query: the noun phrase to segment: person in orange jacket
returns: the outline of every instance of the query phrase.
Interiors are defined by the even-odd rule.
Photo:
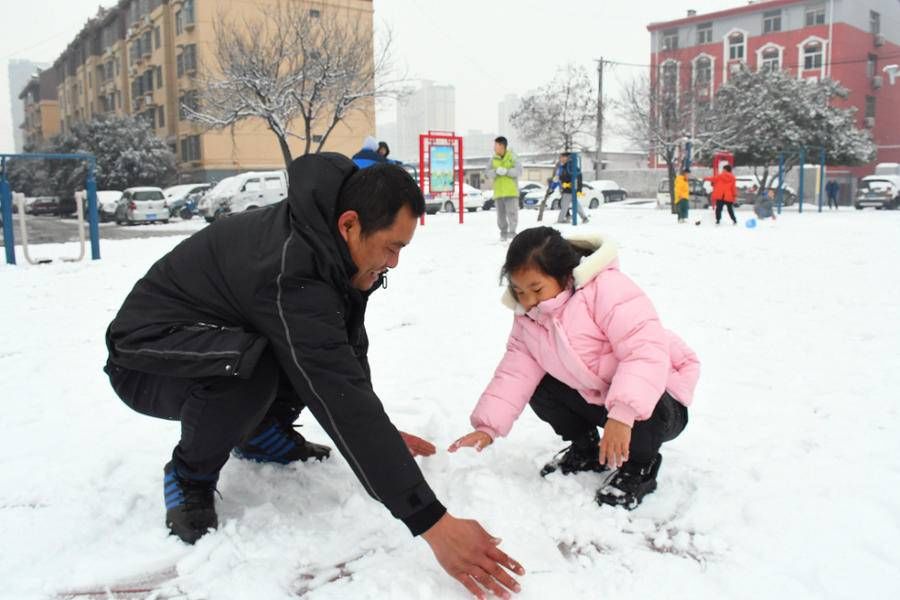
[[[732,172],[732,168],[730,164],[725,164],[722,171],[716,175],[705,179],[711,182],[713,186],[711,197],[715,207],[716,225],[720,224],[723,209],[726,205],[729,215],[735,225],[737,225],[737,220],[733,208],[734,203],[737,196],[736,180]]]

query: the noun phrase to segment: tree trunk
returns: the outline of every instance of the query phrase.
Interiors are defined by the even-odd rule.
[[[674,182],[676,174],[675,153],[667,150],[665,157],[665,161],[667,166],[668,177],[670,196],[670,210],[672,214],[676,214],[675,203],[676,199],[675,197]]]
[[[285,168],[288,169],[292,161],[292,157],[290,148],[286,138],[283,136],[276,134],[285,164]]]

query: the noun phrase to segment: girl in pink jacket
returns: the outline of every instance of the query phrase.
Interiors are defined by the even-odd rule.
[[[503,302],[516,312],[505,354],[470,417],[474,431],[458,439],[449,447],[451,452],[465,446],[483,449],[499,436],[506,436],[527,404],[570,445],[542,468],[542,476],[558,470],[565,474],[584,471],[600,472],[617,469],[596,494],[597,503],[635,508],[646,494],[656,489],[656,478],[661,463],[660,444],[675,438],[684,429],[699,373],[699,362],[693,351],[676,335],[663,328],[652,305],[641,289],[619,270],[615,245],[595,235],[564,239],[555,228],[539,227],[523,231],[512,240],[501,274],[510,282]],[[596,427],[603,427],[602,440]]]

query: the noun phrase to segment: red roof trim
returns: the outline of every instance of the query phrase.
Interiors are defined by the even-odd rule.
[[[808,0],[768,0],[740,6],[735,8],[709,13],[697,15],[669,21],[652,23],[647,26],[647,30],[651,32],[658,30],[672,28],[690,24],[717,20],[726,17],[734,15],[765,11],[785,6],[806,2]]]

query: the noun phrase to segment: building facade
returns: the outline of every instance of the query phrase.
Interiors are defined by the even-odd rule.
[[[41,147],[46,141],[60,133],[60,127],[59,108],[57,98],[57,88],[56,71],[51,68],[33,76],[19,95],[19,99],[22,103],[24,115],[23,120],[19,127],[22,133],[23,149],[36,149]]]
[[[837,106],[855,107],[858,126],[871,131],[878,150],[876,160],[870,165],[852,170],[855,176],[871,173],[876,162],[900,162],[900,85],[890,85],[883,68],[900,61],[900,4],[895,0],[768,0],[703,15],[690,11],[685,18],[651,24],[651,70],[662,86],[674,87],[676,97],[682,90],[691,89],[696,102],[713,102],[715,92],[736,69],[785,70],[803,79],[831,78],[849,89],[849,97],[835,100]]]
[[[181,181],[215,181],[240,171],[282,169],[285,163],[276,137],[260,119],[249,119],[225,130],[209,130],[187,119],[182,107],[197,107],[199,82],[215,65],[216,40],[215,27],[218,19],[224,16],[234,26],[259,18],[268,5],[275,7],[279,0],[120,0],[116,6],[100,12],[88,22],[53,65],[58,82],[59,115],[60,129],[65,132],[76,123],[107,115],[131,115],[144,119],[177,156]],[[329,135],[324,149],[351,155],[359,148],[362,139],[375,129],[374,101],[369,100],[334,129]],[[356,18],[347,21],[372,33],[372,0],[288,0],[310,6],[310,15],[318,16],[329,9],[347,11]],[[292,138],[290,145],[294,157],[303,153],[303,142]],[[320,132],[313,131],[314,148],[320,140],[325,124]]]
[[[18,99],[23,89],[37,72],[50,66],[45,63],[39,63],[24,59],[9,59],[8,64],[9,98],[12,118],[13,140],[14,152],[21,152],[24,147],[24,137],[21,125],[25,118],[25,111],[23,103]]]
[[[419,162],[419,135],[425,133],[429,130],[455,131],[455,88],[451,85],[441,85],[425,80],[417,90],[399,100],[397,104],[397,138],[396,149],[391,153],[398,159],[408,162]]]

